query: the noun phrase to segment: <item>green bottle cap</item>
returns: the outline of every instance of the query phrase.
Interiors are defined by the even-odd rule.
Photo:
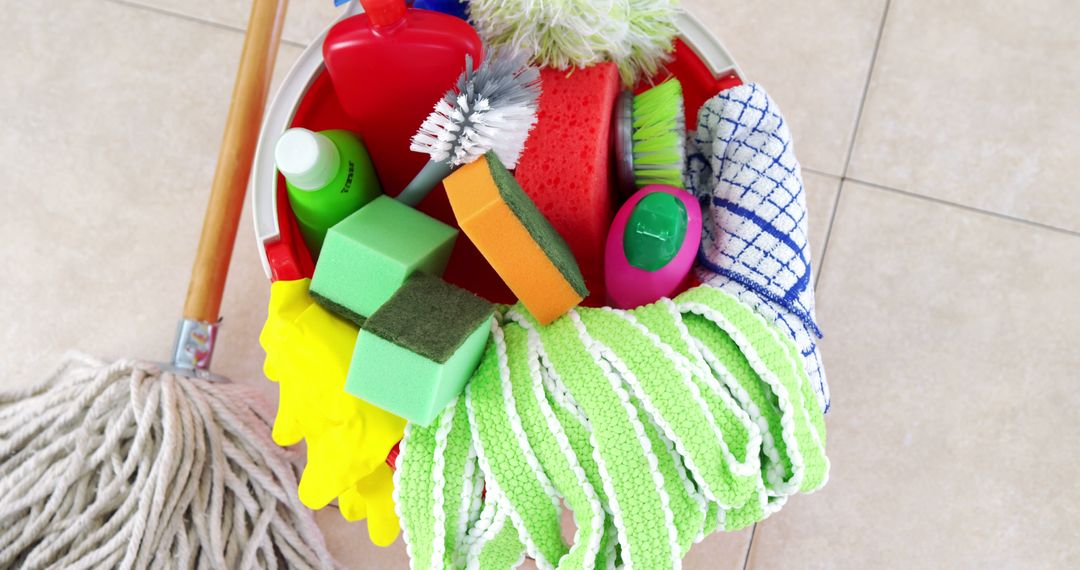
[[[686,235],[688,223],[688,216],[684,204],[673,195],[663,192],[655,192],[643,198],[635,207],[627,223],[624,234],[624,252],[630,265],[646,271],[657,271],[669,263],[680,250]]]

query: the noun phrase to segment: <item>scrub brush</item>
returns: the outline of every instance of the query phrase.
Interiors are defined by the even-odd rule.
[[[431,155],[431,160],[396,199],[414,207],[441,181],[457,167],[470,163],[492,150],[509,169],[515,167],[531,130],[537,121],[538,102],[541,90],[539,69],[527,65],[528,56],[521,52],[497,50],[487,56],[475,71],[471,57],[466,56],[466,68],[455,87],[436,103],[434,110],[423,123],[412,140],[411,150]]]
[[[681,83],[676,79],[672,78],[636,96],[627,90],[621,93],[615,109],[614,126],[612,133],[619,191],[626,199],[637,190],[653,184],[660,184],[683,188],[686,156],[686,134],[685,111]]]

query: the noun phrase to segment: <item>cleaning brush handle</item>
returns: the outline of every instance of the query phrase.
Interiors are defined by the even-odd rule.
[[[253,0],[242,52],[199,244],[193,268],[183,312],[184,319],[212,323],[219,320],[221,302],[256,146],[285,16],[287,0]]]
[[[428,162],[409,184],[395,199],[414,208],[440,183],[452,173],[452,167],[445,161],[432,161]]]

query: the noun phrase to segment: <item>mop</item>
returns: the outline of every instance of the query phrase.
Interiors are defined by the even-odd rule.
[[[208,369],[220,320],[220,304],[282,26],[287,0],[254,1],[192,278],[170,366],[125,359],[107,365],[87,357],[70,357],[45,383],[24,391],[0,394],[0,568],[140,568],[154,566],[209,568],[319,568],[335,566],[311,513],[295,495],[303,456],[280,448],[271,441],[272,409],[255,391],[211,374]]]

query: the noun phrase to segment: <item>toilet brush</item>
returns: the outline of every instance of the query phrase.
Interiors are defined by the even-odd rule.
[[[207,372],[219,322],[219,309],[285,13],[286,0],[254,0],[204,225],[171,364],[161,365],[126,359],[106,365],[86,357],[70,357],[44,384],[18,392],[0,393],[0,567],[118,568],[171,567],[249,568],[254,567],[322,568],[335,566],[311,512],[300,503],[296,491],[302,455],[276,447],[271,439],[272,408],[251,389]]]

